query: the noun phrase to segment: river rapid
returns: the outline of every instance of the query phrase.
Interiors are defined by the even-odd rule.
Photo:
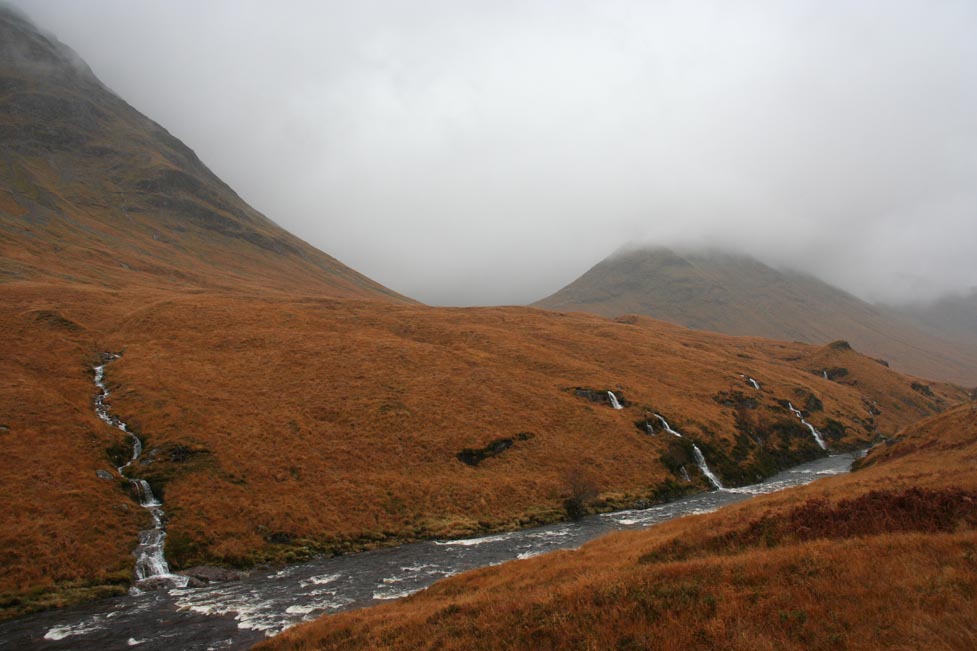
[[[469,570],[542,554],[553,550],[575,548],[590,540],[613,531],[644,528],[676,517],[707,512],[738,501],[849,471],[854,455],[840,453],[797,466],[752,486],[701,493],[642,510],[629,510],[591,516],[575,521],[462,540],[420,542],[369,552],[313,560],[279,569],[251,571],[244,579],[191,588],[174,586],[31,615],[0,624],[0,649],[90,649],[191,650],[244,649],[289,627],[325,614],[360,608],[409,595],[440,579]]]

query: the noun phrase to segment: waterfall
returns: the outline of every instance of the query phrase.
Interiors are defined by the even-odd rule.
[[[828,380],[829,378],[827,371],[828,370],[823,370],[822,373],[824,379]]]
[[[713,486],[718,490],[723,490],[724,487],[716,475],[712,472],[707,463],[703,454],[696,444],[692,441],[692,446],[693,452],[697,465],[702,473]],[[653,414],[659,419],[666,432],[680,438],[684,438],[682,434],[671,428],[665,418],[658,413]]]
[[[827,448],[822,436],[820,432],[811,424],[804,419],[802,413],[793,406],[791,402],[788,402],[788,406],[790,410],[801,422],[804,425],[808,428],[817,443],[822,450],[826,450]]]
[[[693,443],[693,451],[698,467],[703,474],[717,490],[722,490],[724,487],[719,479],[714,474],[708,466],[706,462],[703,454],[696,444]]]
[[[117,354],[105,353],[101,356],[104,362],[94,367],[94,382],[99,391],[95,399],[95,410],[98,417],[109,426],[114,427],[126,433],[132,445],[132,454],[128,462],[117,468],[119,474],[129,482],[138,498],[140,505],[150,512],[153,522],[152,528],[140,531],[138,544],[133,553],[136,558],[135,577],[137,582],[149,579],[164,579],[180,587],[185,587],[189,579],[183,576],[172,574],[165,559],[164,548],[166,534],[165,529],[165,515],[162,509],[162,504],[155,496],[148,482],[144,480],[128,477],[125,471],[142,455],[142,443],[136,435],[127,429],[126,424],[117,417],[111,414],[106,401],[110,394],[104,382],[105,365],[121,356]]]
[[[623,409],[623,407],[618,400],[615,394],[611,391],[607,391],[607,395],[611,405],[615,410],[619,410]]]
[[[737,374],[749,383],[753,388],[757,390],[761,390],[760,384],[754,378],[741,373]]]

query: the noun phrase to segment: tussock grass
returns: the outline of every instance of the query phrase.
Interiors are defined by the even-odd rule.
[[[964,405],[905,430],[902,442],[873,451],[862,470],[753,500],[710,514],[679,519],[644,531],[609,535],[577,550],[538,557],[453,577],[399,602],[323,618],[257,646],[261,649],[694,649],[767,650],[972,649],[977,641],[977,475],[972,471],[977,454],[977,408]]]

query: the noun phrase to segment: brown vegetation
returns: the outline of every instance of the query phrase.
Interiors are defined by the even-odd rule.
[[[642,314],[697,329],[823,344],[842,336],[852,342],[857,350],[883,358],[880,363],[893,365],[896,370],[966,384],[977,382],[977,332],[973,326],[977,307],[977,295],[946,299],[915,314],[868,303],[812,277],[767,266],[749,257],[708,251],[679,253],[659,247],[618,252],[602,261],[561,290],[537,302],[536,306],[564,311],[583,311],[613,318],[623,314]]]
[[[973,649],[977,643],[977,534],[974,497],[977,492],[977,409],[966,404],[905,431],[904,441],[875,450],[859,471],[746,502],[708,515],[681,518],[645,531],[616,534],[590,543],[578,551],[557,553],[459,575],[396,603],[324,618],[259,645],[263,649],[744,649]]]
[[[0,363],[0,609],[6,615],[124,590],[131,574],[131,550],[148,519],[120,480],[100,479],[127,455],[126,439],[94,416],[92,367],[103,351],[123,353],[107,370],[111,408],[144,440],[145,456],[128,473],[151,482],[168,515],[167,555],[176,569],[204,563],[231,565],[292,561],[320,552],[339,552],[430,536],[454,536],[515,527],[566,517],[565,500],[578,496],[581,508],[607,509],[709,486],[674,437],[633,427],[658,412],[701,447],[725,481],[746,483],[821,452],[784,404],[796,403],[837,449],[851,449],[965,399],[962,390],[905,377],[851,350],[706,334],[635,316],[617,321],[522,308],[437,309],[418,306],[287,233],[241,200],[184,145],[110,92],[69,52],[0,8],[0,273],[0,324],[5,348]],[[576,394],[576,387],[612,388],[627,407],[619,411]],[[587,467],[593,484],[567,482],[569,471]],[[457,457],[463,450],[487,451],[473,467]],[[839,382],[823,379],[821,368],[847,368]],[[762,392],[748,387],[740,373],[760,379]]]
[[[728,482],[747,482],[820,452],[783,402],[818,405],[806,418],[828,432],[836,450],[856,447],[965,397],[960,390],[933,382],[931,398],[911,389],[912,381],[856,353],[694,332],[647,319],[627,323],[520,308],[446,309],[263,293],[172,292],[135,286],[126,291],[13,282],[1,287],[5,308],[2,318],[12,354],[2,359],[5,462],[0,470],[4,517],[0,587],[15,613],[28,593],[98,580],[110,585],[126,574],[137,532],[145,519],[120,482],[97,479],[95,470],[111,470],[126,441],[94,416],[91,366],[103,349],[124,353],[106,369],[112,409],[144,439],[147,462],[133,469],[163,496],[169,521],[168,557],[176,568],[208,563],[235,566],[296,560],[320,552],[340,552],[425,537],[461,536],[564,518],[575,491],[566,480],[572,468],[587,467],[597,496],[583,495],[582,508],[609,509],[709,486],[671,435],[638,431],[633,422],[657,411],[700,446]],[[620,411],[575,395],[578,386],[613,387],[629,399]],[[830,382],[810,371],[827,357],[850,369],[849,384]],[[501,439],[514,444],[471,467],[457,458],[460,451],[489,449]],[[752,409],[715,400],[716,394],[748,394]],[[759,393],[744,383],[741,371],[764,383]],[[686,485],[680,471],[683,464],[694,482]]]

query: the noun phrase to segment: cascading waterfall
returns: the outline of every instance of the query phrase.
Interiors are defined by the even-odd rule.
[[[164,556],[165,532],[165,515],[161,507],[161,503],[155,496],[149,484],[145,480],[128,477],[125,472],[142,455],[142,444],[139,438],[127,428],[126,424],[117,417],[111,414],[106,401],[110,394],[104,382],[105,366],[110,362],[119,358],[120,354],[102,353],[102,363],[94,367],[94,380],[99,392],[95,399],[95,410],[98,417],[105,423],[126,433],[132,444],[132,455],[128,462],[117,468],[118,474],[129,482],[138,497],[141,506],[149,511],[153,520],[152,528],[141,531],[139,535],[139,543],[133,553],[136,557],[135,576],[137,583],[150,579],[167,581],[181,587],[187,586],[189,578],[171,573]]]
[[[611,391],[607,391],[608,398],[612,407],[616,410],[621,410],[623,408],[615,394]]]
[[[788,406],[790,410],[801,422],[804,425],[809,429],[816,442],[822,450],[826,450],[827,448],[822,436],[820,432],[811,424],[804,419],[802,413],[793,406],[791,402],[788,402]]]
[[[822,373],[824,379],[828,380],[830,379],[828,375],[827,370],[823,370]]]
[[[718,477],[712,472],[707,463],[703,454],[696,444],[692,442],[693,453],[698,467],[702,473],[713,486],[718,490],[724,490],[724,487]],[[680,438],[684,438],[682,434],[671,428],[665,418],[659,414],[655,413],[655,417],[660,421],[665,431]]]

